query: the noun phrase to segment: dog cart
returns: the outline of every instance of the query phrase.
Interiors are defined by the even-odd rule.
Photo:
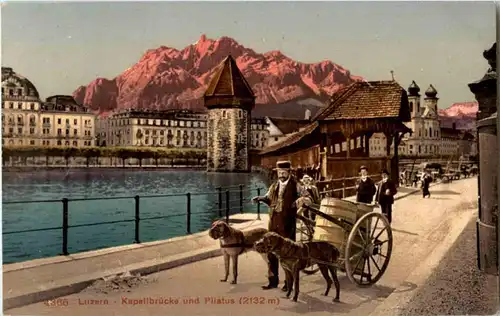
[[[321,205],[303,205],[298,211],[297,218],[299,241],[305,242],[320,241],[326,241],[336,246],[340,252],[340,256],[337,267],[340,270],[345,272],[350,280],[360,286],[371,286],[379,280],[387,269],[391,256],[393,243],[392,230],[388,221],[384,215],[373,211],[374,206],[362,203],[357,203],[330,197],[322,198]],[[320,269],[314,264],[303,271],[307,274],[314,274]]]

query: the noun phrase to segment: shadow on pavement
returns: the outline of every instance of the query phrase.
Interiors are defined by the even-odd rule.
[[[291,302],[296,305],[290,307],[286,307],[278,308],[281,310],[301,314],[305,314],[315,312],[326,312],[330,313],[335,312],[348,312],[353,309],[359,305],[340,302],[333,302],[333,297],[330,297],[330,293],[328,298],[321,296],[329,301],[324,301],[316,297],[316,294],[314,297],[304,293],[300,293],[299,296],[298,302]],[[286,300],[286,298],[279,298],[282,300]],[[342,299],[342,293],[341,295],[341,301]]]
[[[411,232],[399,229],[392,228],[393,233],[394,232],[406,234],[415,236],[419,236],[418,234]]]
[[[400,284],[400,286],[393,292],[396,293],[402,293],[411,291],[415,290],[418,286],[416,284],[409,282],[405,281]]]
[[[447,190],[430,190],[431,192],[431,197],[433,194],[440,195],[460,195],[461,193],[455,191]]]
[[[255,282],[247,283],[249,282],[242,283],[235,285],[230,285],[228,280],[228,286],[231,286],[227,293],[229,294],[242,293],[248,293],[253,289],[260,289],[261,287],[262,286],[267,284],[267,280],[263,277],[261,282]],[[278,295],[282,292],[277,290],[272,290],[275,291]],[[232,278],[230,277],[229,281]]]

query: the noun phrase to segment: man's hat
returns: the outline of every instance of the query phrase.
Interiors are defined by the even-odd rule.
[[[302,181],[307,180],[305,181],[309,180],[311,181],[314,179],[312,177],[306,174],[305,173],[302,179]]]
[[[276,163],[276,167],[275,170],[281,169],[290,170],[291,168],[291,162],[289,161],[279,161]]]
[[[364,165],[362,165],[359,169],[360,173],[362,170],[367,170],[368,171],[367,167]]]
[[[390,175],[387,169],[383,169],[381,173],[383,174]]]

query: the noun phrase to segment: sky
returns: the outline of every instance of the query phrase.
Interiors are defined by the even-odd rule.
[[[2,40],[1,63],[31,80],[37,88],[42,98],[56,94],[72,94],[75,89],[99,77],[112,79],[137,62],[146,51],[163,45],[180,49],[195,42],[204,34],[213,39],[223,36],[232,37],[242,45],[261,53],[279,49],[286,55],[300,62],[311,63],[329,60],[368,80],[391,80],[391,69],[397,81],[406,89],[414,79],[424,93],[430,83],[438,90],[439,108],[445,108],[456,102],[475,101],[466,84],[481,78],[489,67],[482,55],[483,51],[490,48],[496,39],[495,2],[145,2],[15,3],[9,2],[1,7],[1,24]]]

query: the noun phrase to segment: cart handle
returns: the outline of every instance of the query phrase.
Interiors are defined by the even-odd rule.
[[[354,223],[352,223],[344,219],[342,219],[336,218],[322,212],[317,209],[316,208],[317,205],[311,206],[313,205],[304,205],[303,208],[306,208],[316,215],[321,217],[341,227],[346,231],[350,231],[354,225]]]

